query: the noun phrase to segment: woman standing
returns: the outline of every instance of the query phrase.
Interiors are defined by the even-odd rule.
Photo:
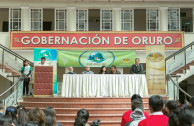
[[[99,74],[107,74],[106,67],[107,66],[102,66],[100,70]]]
[[[26,95],[28,95],[29,87],[30,78],[31,70],[32,70],[30,65],[29,65],[27,60],[24,60],[23,65],[23,67],[21,67],[21,72],[24,76],[23,89],[23,94],[24,96],[26,92]]]

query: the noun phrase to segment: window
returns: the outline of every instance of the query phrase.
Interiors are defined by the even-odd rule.
[[[179,31],[180,29],[180,9],[169,9],[168,12],[168,30],[171,31]]]
[[[146,30],[149,31],[159,31],[159,10],[155,9],[147,9],[146,12]]]
[[[10,22],[9,27],[10,25],[9,29],[10,27],[10,31],[21,31],[21,9],[17,8],[10,8],[9,11],[9,18]]]
[[[63,9],[56,9],[55,12],[55,16],[56,14],[55,19],[55,30],[58,31],[67,31],[67,10]]]
[[[88,31],[88,10],[76,10],[76,31]]]
[[[112,10],[101,10],[101,31],[112,31]]]
[[[42,9],[31,9],[31,31],[42,31],[43,27],[42,28],[43,23],[42,20],[43,20],[42,17],[43,19],[42,14]]]
[[[121,30],[124,31],[133,31],[134,29],[134,15],[133,10],[121,10]]]

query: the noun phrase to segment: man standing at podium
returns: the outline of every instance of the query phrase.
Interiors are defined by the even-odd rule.
[[[95,73],[90,70],[90,66],[88,65],[87,64],[85,68],[86,70],[81,73],[84,74],[93,74]]]
[[[46,64],[46,59],[47,58],[43,57],[41,59],[41,63],[40,61],[39,66],[48,66],[47,62]]]
[[[142,74],[143,72],[143,65],[138,62],[140,61],[139,58],[136,58],[135,60],[135,64],[133,65],[132,66],[130,70],[130,73],[133,74]]]

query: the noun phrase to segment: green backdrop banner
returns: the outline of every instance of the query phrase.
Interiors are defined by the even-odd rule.
[[[65,50],[66,51],[60,50],[58,50],[58,66],[61,67],[71,67],[69,66],[76,67],[84,67],[87,65],[89,65],[91,67],[99,67],[104,66],[109,67],[112,65],[114,65],[118,67],[131,67],[135,62],[136,55],[136,51],[129,50],[125,51],[95,51],[97,50],[91,51],[83,51],[79,50],[75,51]]]

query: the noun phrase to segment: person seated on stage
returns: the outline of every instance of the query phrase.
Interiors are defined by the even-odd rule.
[[[99,74],[107,74],[106,67],[107,66],[102,66],[100,70]]]
[[[130,68],[130,73],[133,74],[142,74],[143,72],[143,65],[138,62],[140,61],[139,58],[136,58],[135,60],[135,64],[131,66],[133,67]]]
[[[125,112],[122,117],[121,126],[123,126],[127,123],[133,120],[130,118],[130,116],[132,112],[132,110],[128,110],[130,111]],[[140,95],[136,94],[134,94],[131,98],[131,103],[133,103],[134,100],[138,100],[142,102],[142,99]],[[145,117],[145,118],[149,117],[149,114],[147,112],[143,112]],[[132,105],[132,106],[133,106],[134,105]]]
[[[194,108],[192,107],[187,106],[182,109],[181,110],[179,114],[179,126],[194,126]]]
[[[77,114],[77,115],[75,119],[74,126],[89,126],[88,122],[87,124],[89,117],[89,113],[86,109],[82,109],[78,111]]]
[[[39,64],[41,66],[48,66],[47,62],[46,64],[46,59],[47,58],[43,57],[42,56],[41,61]]]
[[[189,105],[190,107],[194,107],[194,98],[193,96],[190,100]]]
[[[164,107],[163,98],[161,96],[157,95],[154,95],[150,97],[149,100],[149,108],[151,113],[152,113],[150,117],[149,115],[149,117],[145,119],[140,122],[139,122],[138,126],[167,126],[168,122],[168,120],[169,120],[167,116],[163,115],[162,111],[163,105]]]
[[[132,101],[132,111],[133,111],[130,116],[130,118],[133,120],[125,124],[125,126],[138,126],[138,124],[141,120],[145,119],[144,112],[143,114],[144,109],[143,102],[140,100],[136,99]]]
[[[73,67],[69,67],[69,72],[65,73],[68,74],[77,74],[72,70],[74,70]]]
[[[90,66],[88,65],[87,64],[85,68],[86,70],[81,73],[84,74],[93,74],[95,73],[90,70]]]
[[[121,74],[121,72],[117,70],[115,65],[112,65],[111,68],[111,70],[109,74]]]

